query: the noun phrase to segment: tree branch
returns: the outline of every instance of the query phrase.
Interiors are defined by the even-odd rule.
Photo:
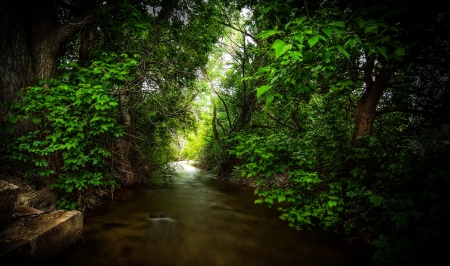
[[[55,31],[51,34],[53,38],[50,38],[54,43],[59,44],[64,43],[67,39],[71,37],[84,27],[86,24],[91,23],[97,20],[100,16],[100,12],[96,9],[92,9],[85,12],[66,24],[62,25],[55,29]],[[116,11],[121,7],[122,3],[115,3],[102,6],[101,11],[105,13],[112,13]],[[130,0],[126,3],[132,5],[141,2],[141,0]]]
[[[218,23],[233,29],[249,37],[251,37],[256,43],[256,39],[253,35],[249,33],[244,30],[238,28],[230,24],[217,20]]]
[[[231,121],[230,121],[228,108],[225,102],[220,95],[215,89],[209,76],[206,70],[207,69],[202,68],[202,70],[207,79],[210,84],[211,89],[212,89],[221,101],[223,104],[227,114],[227,118],[230,128],[232,127]]]

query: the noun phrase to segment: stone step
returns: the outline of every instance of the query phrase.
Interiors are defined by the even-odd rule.
[[[13,218],[19,217],[23,217],[33,215],[39,215],[44,214],[44,211],[34,208],[25,206],[15,205],[14,207],[13,214]]]
[[[78,211],[56,211],[51,213],[37,216],[27,216],[22,218],[18,218],[6,228],[6,230],[0,233],[0,265],[39,265],[82,238],[83,232],[83,220],[82,213]]]
[[[7,226],[11,221],[15,203],[18,195],[19,189],[18,190],[19,187],[9,183],[7,181],[1,180],[0,181],[0,230],[1,230]]]

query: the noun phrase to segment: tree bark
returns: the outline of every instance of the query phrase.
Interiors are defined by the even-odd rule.
[[[88,66],[90,63],[90,53],[91,49],[94,44],[95,39],[94,24],[93,25],[92,23],[85,26],[81,29],[81,34],[79,52],[79,64],[83,66]]]
[[[26,26],[27,14],[22,9],[21,3],[11,0],[0,1],[0,41],[1,43],[0,50],[0,113],[1,123],[4,124],[8,119],[6,104],[15,99],[16,94],[19,90],[36,82],[33,74],[29,43]]]
[[[371,134],[373,127],[375,118],[377,114],[376,109],[383,93],[387,87],[394,72],[392,69],[383,68],[378,75],[376,75],[374,81],[370,73],[372,72],[373,64],[366,70],[367,73],[364,79],[366,85],[366,89],[364,93],[357,103],[357,106],[353,114],[354,122],[355,126],[351,142],[354,147],[364,147],[367,143],[366,139]]]

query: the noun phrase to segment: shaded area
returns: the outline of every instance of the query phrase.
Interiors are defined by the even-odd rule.
[[[82,238],[83,230],[83,219],[82,214],[78,211],[56,211],[49,214],[45,214],[37,216],[30,216],[15,219],[4,231],[0,232],[0,261],[5,265],[39,265],[77,241]]]
[[[179,175],[172,186],[129,191],[123,197],[127,200],[110,202],[107,211],[85,218],[84,239],[71,247],[50,263],[62,265],[240,265],[367,265],[370,261],[370,254],[348,244],[335,234],[317,231],[296,231],[278,218],[279,212],[261,205],[254,205],[255,196],[252,191],[214,178],[213,174],[193,167],[184,162],[180,162]]]

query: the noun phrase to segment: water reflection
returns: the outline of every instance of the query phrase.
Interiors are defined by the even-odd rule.
[[[317,231],[309,232],[300,232],[288,227],[286,223],[278,219],[279,213],[265,206],[253,204],[255,197],[252,191],[216,179],[211,173],[198,169],[182,161],[177,168],[180,175],[170,187],[153,188],[137,191],[130,191],[125,195],[126,201],[115,201],[110,203],[105,212],[85,218],[84,239],[71,247],[51,262],[61,265],[231,265],[366,265],[367,256],[351,249],[335,235]]]

